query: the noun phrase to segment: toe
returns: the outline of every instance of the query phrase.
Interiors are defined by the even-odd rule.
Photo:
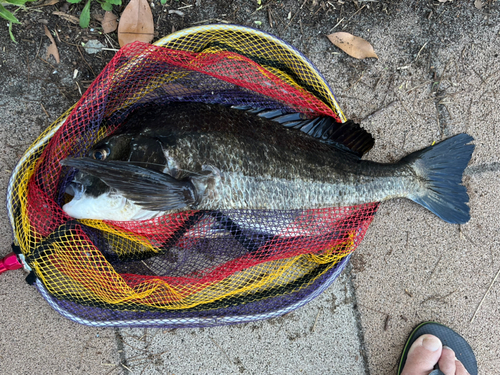
[[[443,347],[441,356],[438,363],[439,367],[440,370],[446,375],[456,375],[456,359],[454,351],[448,347],[444,346],[446,347]]]
[[[441,355],[442,349],[442,342],[435,336],[426,334],[419,337],[413,344],[408,352],[406,363],[401,375],[427,375],[431,371],[432,371],[435,365],[438,361]]]
[[[466,369],[462,363],[460,361],[456,360],[456,375],[469,375],[468,371]]]

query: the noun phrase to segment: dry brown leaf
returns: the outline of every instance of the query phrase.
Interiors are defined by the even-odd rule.
[[[74,24],[80,25],[79,24],[79,18],[76,17],[65,13],[60,11],[54,11],[53,14],[58,16]]]
[[[337,32],[327,36],[330,41],[336,46],[345,52],[349,55],[358,59],[363,59],[369,57],[373,57],[378,58],[371,44],[364,39],[345,32]]]
[[[56,61],[56,63],[60,63],[60,59],[57,47],[54,39],[47,27],[44,24],[45,35],[50,39],[51,43],[52,44],[47,47],[46,55],[46,59],[47,59],[52,55]]]
[[[103,19],[101,23],[103,30],[104,34],[110,33],[116,30],[118,25],[117,18],[117,16],[112,12],[106,11]]]
[[[94,13],[90,15],[92,16],[91,17],[95,20],[101,23],[102,23],[102,22],[104,18],[104,16],[102,14],[98,13]]]
[[[60,1],[58,0],[46,0],[45,2],[37,6],[33,7],[34,8],[42,7],[47,6],[54,5],[58,3]]]
[[[152,13],[147,0],[131,0],[125,9],[120,18],[118,29],[118,37],[120,46],[122,47],[127,44],[136,41],[140,41],[148,43],[151,42],[154,36],[154,26]]]

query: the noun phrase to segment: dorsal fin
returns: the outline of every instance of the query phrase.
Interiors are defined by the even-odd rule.
[[[372,136],[358,124],[350,120],[344,123],[339,123],[332,117],[325,116],[309,119],[302,113],[287,113],[280,109],[270,109],[256,108],[245,106],[236,106],[232,108],[249,111],[251,113],[279,123],[286,127],[297,129],[307,134],[316,138],[320,141],[327,144],[341,149],[350,151],[360,157],[370,150],[374,144],[374,140]]]

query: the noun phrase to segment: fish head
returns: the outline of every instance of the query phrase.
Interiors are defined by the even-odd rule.
[[[73,197],[71,200],[63,206],[63,210],[69,215],[77,219],[90,218],[96,218],[100,215],[98,211],[114,209],[124,204],[123,197],[118,196],[108,185],[99,178],[88,173],[77,171],[72,180],[65,189],[65,193]],[[97,143],[87,152],[86,157],[97,160],[126,160],[130,155],[133,142],[133,136],[128,134],[121,134],[108,137]]]
[[[119,160],[126,161],[131,152],[131,145],[133,142],[133,136],[126,134],[111,136],[104,139],[95,145],[87,152],[86,156],[93,159],[102,161],[107,160]],[[90,174],[78,171],[71,182],[66,189],[66,193],[73,196],[73,199],[80,199],[88,196],[96,198],[104,194],[109,194],[112,189],[100,179]]]
[[[118,220],[122,218],[127,221],[129,217],[137,217],[138,213],[133,210],[131,204],[120,192],[113,188],[100,178],[89,172],[78,169],[71,182],[64,191],[73,197],[70,202],[64,205],[63,209],[68,215],[78,219],[88,218]],[[126,162],[156,172],[164,173],[167,165],[166,151],[168,147],[164,142],[164,138],[156,134],[130,131],[107,137],[93,146],[85,155],[87,160],[102,161],[115,161]],[[103,217],[104,212],[114,212],[111,216],[107,214]]]

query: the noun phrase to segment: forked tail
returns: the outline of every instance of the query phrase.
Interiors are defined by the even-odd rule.
[[[423,182],[422,187],[418,192],[408,198],[423,206],[445,221],[454,224],[463,224],[469,221],[470,216],[468,203],[469,199],[466,189],[461,183],[464,170],[469,162],[475,146],[468,143],[474,140],[470,135],[462,133],[439,143],[409,155],[401,160],[412,165],[419,178]]]

